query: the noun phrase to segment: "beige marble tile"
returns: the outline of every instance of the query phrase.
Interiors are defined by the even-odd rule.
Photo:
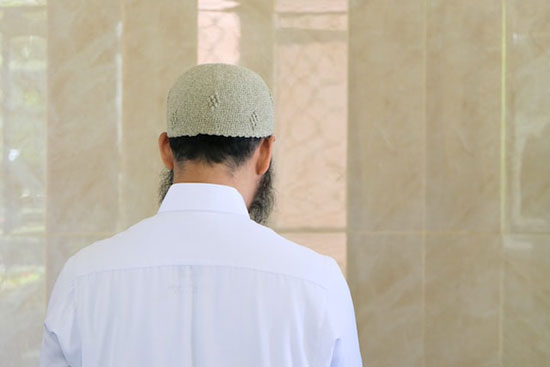
[[[507,200],[507,216],[509,227],[512,232],[529,232],[550,233],[550,226],[550,167],[547,163],[550,159],[550,119],[549,91],[550,73],[550,24],[548,14],[550,6],[547,1],[537,0],[519,1],[507,0],[508,14],[507,41],[507,145],[508,161],[507,184],[508,191]]]
[[[336,233],[330,232],[323,232],[319,233],[311,232],[278,232],[284,237],[299,244],[310,248],[324,255],[332,256],[338,263],[343,273],[346,274],[347,255],[346,252],[346,236],[345,232]]]
[[[23,105],[21,98],[14,98],[11,103],[17,106],[12,114],[18,118],[7,118],[5,114],[0,129],[0,146],[3,146],[4,158],[2,166],[2,174],[0,178],[0,191],[2,195],[0,203],[0,221],[0,234],[36,234],[43,233],[45,229],[45,200],[46,182],[44,160],[46,152],[44,118],[45,113],[27,113],[27,107]],[[22,89],[24,93],[31,92],[34,86],[40,88],[37,84],[42,84],[43,80],[26,83],[25,79],[31,79],[33,72],[25,73],[17,70],[17,74],[23,75],[18,86]],[[41,112],[45,112],[46,106],[46,100],[41,100],[39,105],[34,107]],[[34,73],[40,73],[45,77],[45,69]],[[45,82],[41,87],[45,89]]]
[[[346,222],[345,200],[346,196],[346,134],[347,46],[345,29],[334,29],[331,18],[341,21],[341,14],[330,15],[320,15],[314,29],[310,28],[311,18],[305,20],[296,15],[278,14],[276,22],[274,88],[276,127],[275,157],[277,201],[272,224],[279,228],[305,229],[309,228],[328,227],[335,230],[342,230]],[[288,26],[289,17],[293,20],[292,26]]]
[[[503,322],[502,326],[503,344],[503,367],[526,366],[546,366],[550,364],[550,281],[550,235],[510,235],[505,237],[504,246],[505,258],[503,284]]]
[[[261,75],[273,92],[273,77],[275,59],[274,52],[274,38],[275,34],[273,9],[275,1],[240,0],[237,10],[237,14],[240,20],[240,39],[239,43],[240,53],[239,64],[249,68]]]
[[[38,365],[38,357],[41,344],[42,328],[45,306],[44,290],[45,286],[44,267],[44,250],[45,238],[40,235],[13,235],[9,236],[0,236],[0,331],[0,365],[27,366]]]
[[[298,0],[300,1],[292,0],[275,0],[276,6],[276,11],[280,13],[331,13],[346,12],[348,7],[348,0]]]
[[[426,202],[426,228],[431,231],[459,231],[494,232],[500,230],[500,157],[501,41],[501,0],[482,1],[470,0],[452,2],[438,0],[427,2],[426,99],[427,107]]]
[[[425,367],[456,366],[497,366],[499,362],[500,304],[500,284],[502,257],[500,236],[487,234],[457,235],[443,235],[427,234],[426,239],[425,264]]]
[[[47,131],[46,119],[47,99],[46,93],[47,75],[47,9],[41,6],[1,8],[2,36],[1,52],[2,78],[0,114],[0,150],[3,156],[1,165],[0,190],[2,197],[0,201],[0,222],[0,234],[34,234],[44,231],[45,179],[44,158],[46,154],[46,143],[44,138]]]
[[[1,22],[1,64],[0,143],[2,158],[0,165],[0,343],[0,366],[38,366],[44,310],[44,274],[45,188],[46,184],[45,167],[47,125],[46,121],[47,99],[47,9],[43,6],[0,6]]]
[[[7,271],[13,267],[25,266],[32,267],[43,267],[45,260],[44,256],[45,236],[42,234],[17,234],[13,235],[0,235],[0,272]]]
[[[118,74],[117,57],[119,49],[117,30],[120,20],[119,4],[108,1],[89,2],[85,1],[57,1],[48,3],[48,117],[47,148],[47,229],[50,233],[59,232],[83,232],[110,231],[115,229],[118,215],[118,156],[117,135],[118,111],[117,82]]]
[[[120,127],[119,152],[120,156],[119,199],[120,212],[118,229],[124,229],[143,218],[154,214],[158,208],[157,191],[162,165],[158,149],[157,140],[160,133],[166,130],[166,100],[169,88],[180,74],[197,63],[197,6],[195,2],[170,0],[158,3],[147,1],[140,2],[122,1],[123,23],[121,35],[121,66]]]
[[[349,78],[348,186],[349,192],[348,206],[349,226],[353,231],[383,231],[422,230],[424,217],[425,125],[424,26],[425,19],[423,2],[414,0],[396,1],[379,0],[375,1],[355,1],[350,3],[349,41],[350,45]]]
[[[348,233],[348,280],[354,301],[364,365],[373,367],[400,366],[423,366],[423,284],[423,235],[405,234],[382,235],[359,233]]]

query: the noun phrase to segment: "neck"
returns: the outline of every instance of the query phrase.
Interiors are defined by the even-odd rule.
[[[199,163],[189,161],[184,164],[184,167],[174,167],[174,178],[173,183],[207,183],[231,186],[238,190],[243,197],[245,201],[247,208],[249,208],[254,195],[253,189],[242,179],[242,175],[232,172],[225,164],[216,164],[209,166]]]

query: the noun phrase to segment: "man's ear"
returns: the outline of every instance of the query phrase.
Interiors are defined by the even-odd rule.
[[[256,162],[256,173],[259,175],[263,175],[269,168],[271,160],[273,149],[273,145],[275,141],[275,136],[265,137],[261,142],[258,151],[258,158]]]
[[[168,137],[166,132],[162,132],[159,137],[158,140],[159,149],[162,161],[166,168],[170,170],[174,170],[174,160],[172,151],[170,146]]]

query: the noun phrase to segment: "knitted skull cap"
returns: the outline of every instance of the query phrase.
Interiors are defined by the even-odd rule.
[[[192,136],[199,134],[217,135],[232,137],[265,137],[273,134],[274,124],[274,117],[273,100],[268,87],[262,78],[256,73],[244,67],[234,65],[217,63],[199,65],[192,67],[183,73],[175,82],[169,91],[167,99],[167,137]]]

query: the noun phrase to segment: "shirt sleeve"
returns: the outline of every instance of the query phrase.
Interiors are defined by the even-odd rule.
[[[71,268],[71,258],[65,264],[56,281],[49,300],[46,316],[43,326],[43,335],[40,359],[40,367],[64,367],[69,366],[73,367],[80,366],[80,343],[76,320],[76,312],[74,298],[74,283]]]
[[[344,276],[337,263],[333,258],[327,256],[330,277],[327,304],[327,320],[329,325],[333,332],[334,340],[332,356],[330,366],[333,367],[362,367],[362,359],[359,344],[354,308],[350,290]]]

